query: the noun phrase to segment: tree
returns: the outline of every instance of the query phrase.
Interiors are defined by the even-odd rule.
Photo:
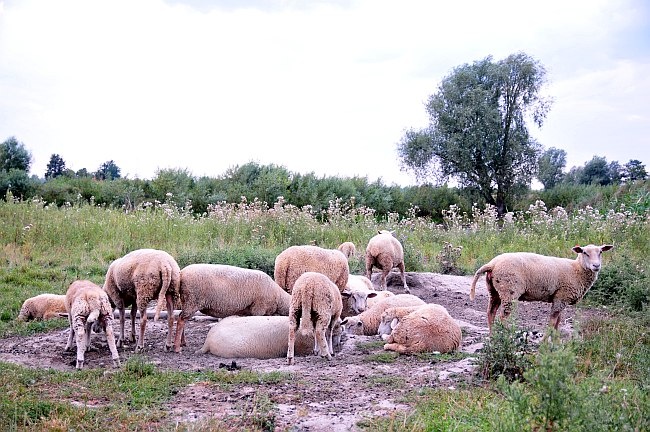
[[[553,188],[556,185],[561,182],[564,175],[563,170],[566,165],[566,151],[552,147],[551,147],[541,155],[538,161],[538,171],[537,178],[543,185],[546,190]]]
[[[120,169],[113,160],[109,160],[111,161],[104,162],[95,173],[95,177],[99,180],[112,180],[120,178]]]
[[[631,160],[625,164],[623,168],[623,180],[627,182],[638,180],[642,180],[646,179],[648,175],[644,165],[641,161],[637,160]]]
[[[52,154],[50,160],[47,165],[45,175],[45,179],[52,179],[60,176],[64,174],[66,170],[65,161],[57,154]]]
[[[623,168],[618,161],[613,161],[609,163],[607,168],[610,181],[610,183],[616,184],[620,183],[623,177]]]
[[[586,163],[579,179],[579,183],[584,184],[588,184],[607,185],[612,183],[608,164],[605,157],[595,156]]]
[[[8,172],[13,169],[28,172],[31,164],[31,155],[25,147],[23,143],[19,142],[16,138],[12,136],[5,141],[0,146],[0,171]]]
[[[430,122],[428,129],[407,131],[397,147],[403,169],[411,169],[421,178],[434,174],[440,182],[453,178],[463,186],[477,188],[488,204],[493,204],[502,215],[512,200],[512,194],[523,185],[529,185],[536,170],[541,147],[528,133],[526,119],[529,115],[537,126],[542,126],[551,102],[540,95],[540,91],[546,80],[546,69],[538,62],[524,53],[518,53],[494,63],[491,57],[455,68],[451,74],[442,80],[437,93],[429,98],[427,105]]]

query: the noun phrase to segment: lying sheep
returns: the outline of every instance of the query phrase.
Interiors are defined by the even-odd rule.
[[[341,294],[343,301],[343,309],[341,314],[341,318],[344,318],[358,314],[365,311],[368,307],[368,300],[377,296],[378,292],[374,290],[373,286],[369,279],[364,276],[354,275],[349,275],[348,283],[345,290]]]
[[[371,280],[373,266],[381,269],[382,273],[379,286],[381,290],[386,290],[386,278],[390,271],[395,267],[399,269],[405,293],[409,293],[410,291],[406,283],[403,248],[400,242],[390,231],[384,230],[380,230],[377,235],[371,238],[366,249],[366,277]]]
[[[454,351],[459,349],[462,337],[461,329],[457,322],[452,318],[443,306],[435,304],[426,304],[421,306],[403,307],[393,307],[386,309],[382,315],[378,332],[386,343],[384,349],[398,352],[402,354],[411,354],[425,352],[436,352],[445,353]]]
[[[292,296],[280,288],[271,277],[261,271],[220,264],[191,264],[182,269],[181,274],[180,293],[181,311],[178,317],[174,342],[174,351],[180,353],[181,349],[185,323],[197,311],[218,318],[223,318],[233,315],[288,315]],[[168,345],[166,350],[172,346]]]
[[[216,356],[227,358],[247,358],[268,359],[285,357],[288,349],[289,323],[289,316],[232,316],[221,320],[210,328],[203,347],[194,353],[200,354],[210,353]],[[313,333],[307,333],[297,332],[295,342],[295,356],[305,356],[313,353],[315,342]],[[340,321],[333,331],[333,348],[335,352],[341,350],[341,329]]]
[[[70,331],[65,350],[70,351],[76,335],[77,354],[76,369],[83,368],[86,350],[90,348],[91,327],[95,324],[105,332],[114,367],[120,367],[120,362],[113,332],[113,311],[108,296],[104,290],[89,280],[80,280],[72,283],[68,289],[65,298],[65,309],[67,313],[70,326]]]
[[[486,272],[486,281],[490,297],[487,312],[488,325],[491,331],[496,313],[502,303],[501,319],[505,319],[511,313],[512,303],[515,300],[552,302],[549,324],[557,330],[562,310],[568,305],[572,305],[578,302],[596,281],[601,265],[601,253],[613,249],[613,245],[588,245],[583,247],[575,246],[572,250],[578,254],[575,260],[547,256],[524,252],[506,253],[497,256],[477,270],[471,286],[470,299],[475,299],[475,287],[479,277]]]
[[[391,297],[395,295],[393,292],[386,290],[384,291],[377,291],[377,295],[371,298],[367,298],[367,309],[369,309],[373,307],[382,300],[386,298]]]
[[[314,353],[331,360],[333,353],[333,333],[340,320],[342,309],[342,301],[339,289],[327,276],[316,272],[305,272],[297,279],[293,288],[289,312],[289,327],[287,359],[289,365],[293,364],[295,347],[296,333],[299,324],[301,333],[314,333]]]
[[[329,277],[331,281],[335,283],[341,292],[344,290],[348,280],[349,272],[349,265],[346,256],[338,250],[320,248],[317,246],[306,245],[302,246],[292,246],[286,249],[276,257],[274,271],[274,279],[282,288],[291,294],[294,285],[299,276],[308,271],[321,273]]]
[[[362,335],[377,335],[379,326],[381,322],[381,317],[385,310],[390,307],[405,306],[418,306],[426,303],[417,296],[409,294],[398,294],[383,299],[370,308],[358,315],[346,318],[341,321],[344,326],[345,332],[349,334]]]
[[[353,242],[345,242],[340,245],[339,245],[337,249],[343,253],[346,257],[348,259],[356,254],[356,248]]]
[[[27,321],[34,319],[37,320],[45,320],[60,317],[62,313],[66,313],[65,302],[65,295],[50,294],[42,294],[26,299],[23,303],[17,318],[18,320]]]

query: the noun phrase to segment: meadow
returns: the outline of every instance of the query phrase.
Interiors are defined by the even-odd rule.
[[[416,207],[405,218],[391,213],[379,219],[373,209],[336,199],[316,214],[309,206],[299,208],[285,203],[281,197],[272,204],[260,201],[212,204],[202,216],[193,215],[190,202],[179,208],[171,198],[165,202],[148,202],[130,211],[79,201],[56,206],[39,199],[22,201],[9,196],[0,206],[0,337],[32,335],[68,326],[64,319],[24,323],[15,320],[23,300],[43,292],[64,293],[71,281],[88,278],[101,286],[109,262],[137,248],[159,248],[173,254],[181,267],[195,262],[222,263],[260,269],[272,275],[275,255],[293,244],[312,244],[332,248],[351,240],[361,250],[378,229],[393,229],[405,248],[407,271],[468,275],[498,253],[519,250],[573,258],[572,247],[577,244],[614,244],[614,250],[603,257],[603,271],[580,306],[605,308],[612,313],[609,319],[590,322],[564,343],[545,346],[526,356],[528,364],[523,380],[512,381],[497,375],[466,388],[453,389],[425,388],[412,396],[413,411],[403,418],[376,418],[358,426],[367,430],[650,430],[650,277],[650,208],[623,204],[579,207],[568,211],[561,207],[548,208],[539,199],[523,211],[510,213],[499,219],[494,208],[474,206],[468,214],[451,205],[440,224],[418,216]],[[281,374],[164,371],[142,359],[130,359],[118,372],[107,374],[100,369],[65,372],[0,363],[0,430],[94,430],[107,421],[111,430],[195,430],[196,426],[166,423],[162,405],[186,385],[202,380],[226,386],[249,382],[273,382],[287,378]],[[273,430],[273,401],[265,400],[255,414],[208,426],[212,430]],[[72,390],[113,401],[101,409],[90,410],[63,402]],[[362,257],[351,261],[351,273],[363,273]]]

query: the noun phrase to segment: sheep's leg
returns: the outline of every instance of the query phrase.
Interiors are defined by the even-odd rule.
[[[328,347],[328,351],[330,355],[335,355],[333,345],[333,330],[336,323],[336,317],[332,317],[328,326],[326,330],[326,335]]]
[[[501,300],[497,291],[489,285],[489,299],[487,311],[487,318],[489,331],[491,332],[492,326],[493,326],[497,310],[498,310],[501,304]]]
[[[191,313],[186,313],[186,311],[182,310],[177,319],[176,330],[174,341],[174,352],[179,353],[181,352],[181,345],[185,346],[184,332],[184,328],[186,321],[191,318],[195,311],[191,311]]]
[[[140,313],[140,321],[139,338],[138,336],[135,352],[141,352],[144,348],[144,338],[147,322],[147,307],[148,301],[145,299],[141,299],[143,300],[137,302],[137,307]]]
[[[410,289],[408,287],[406,282],[405,271],[405,267],[403,262],[397,266],[400,271],[404,289],[406,294],[410,293]]]
[[[109,348],[113,361],[113,366],[116,368],[120,367],[120,361],[119,356],[116,345],[113,329],[112,323],[112,319],[105,319],[104,324],[104,330]]]
[[[77,316],[74,321],[75,332],[76,336],[77,350],[76,369],[82,369],[84,364],[84,356],[86,349],[85,321],[85,317]]]
[[[288,340],[287,361],[290,366],[294,363],[295,337],[295,333],[298,326],[298,322],[299,318],[295,313],[289,314],[289,327]]]
[[[327,342],[326,335],[326,330],[328,326],[325,323],[323,318],[319,316],[316,322],[314,330],[314,334],[318,347],[319,355],[322,357],[326,357],[330,361],[332,357],[330,353],[330,349]]]
[[[133,302],[131,310],[131,343],[135,343],[136,342],[136,338],[135,333],[136,335],[135,326],[135,322],[137,311],[137,304]],[[145,316],[146,318],[146,313]]]
[[[68,319],[70,327],[70,330],[67,343],[65,349],[65,351],[70,351],[71,349],[74,338],[75,332],[74,333],[74,328],[72,320],[72,316],[70,313]]]
[[[93,323],[88,323],[87,321],[85,327],[86,337],[86,341],[85,339],[86,347],[86,351],[90,351],[91,349],[91,345],[90,341],[91,337]]]
[[[371,280],[373,263],[373,260],[366,257],[365,267],[366,271],[365,273],[367,278]]]
[[[166,295],[167,311],[168,315],[167,319],[168,327],[168,333],[164,349],[166,351],[170,351],[173,345],[172,336],[174,319],[173,314],[173,299],[171,294],[167,293]]]
[[[391,269],[386,267],[385,266],[382,270],[382,273],[380,283],[380,290],[386,290],[387,288],[387,277]]]
[[[120,334],[118,339],[117,344],[118,347],[122,347],[125,339],[124,337],[125,329],[125,308],[123,304],[119,304],[121,305],[118,305],[119,316],[120,330]]]
[[[507,301],[503,301],[503,308],[501,312],[500,317],[501,321],[505,321],[510,315],[512,311],[513,301],[511,300],[505,300]]]

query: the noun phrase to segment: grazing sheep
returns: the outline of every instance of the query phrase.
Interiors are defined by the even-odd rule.
[[[333,337],[334,329],[338,324],[342,310],[342,301],[339,289],[327,276],[316,272],[305,272],[297,279],[293,288],[289,312],[289,327],[287,359],[289,365],[293,364],[296,334],[299,324],[301,333],[311,332],[314,336],[314,353],[331,360],[333,353]]]
[[[345,242],[340,245],[339,245],[337,249],[343,253],[346,257],[348,259],[356,254],[356,248],[353,242]]]
[[[231,316],[221,320],[210,328],[203,347],[194,353],[198,354],[209,353],[219,357],[230,358],[247,358],[268,359],[285,357],[288,349],[289,321],[288,316]],[[304,334],[298,331],[295,342],[295,356],[305,356],[313,353],[315,342],[313,333]],[[341,350],[341,329],[340,321],[333,331],[333,347],[336,352]]]
[[[180,293],[181,311],[177,320],[174,344],[174,351],[180,353],[185,323],[197,311],[218,318],[223,318],[233,315],[288,315],[292,296],[280,288],[271,277],[262,271],[218,264],[191,264],[182,269],[181,274]],[[170,349],[171,344],[165,348]]]
[[[583,247],[575,246],[572,250],[579,255],[574,260],[523,252],[505,253],[497,256],[477,270],[471,286],[470,299],[475,299],[475,287],[479,277],[485,272],[490,298],[487,311],[488,325],[491,331],[496,313],[502,303],[501,319],[505,319],[511,312],[513,300],[552,302],[549,324],[557,330],[562,310],[568,305],[572,305],[578,302],[596,281],[601,265],[601,253],[613,249],[613,245],[588,245]]]
[[[368,300],[377,296],[378,292],[374,290],[373,286],[369,279],[364,276],[354,275],[349,275],[348,283],[345,290],[341,294],[343,301],[343,310],[341,314],[341,318],[344,318],[358,314],[365,311],[368,307]]]
[[[42,294],[26,299],[23,303],[17,318],[19,320],[28,321],[33,319],[38,320],[45,320],[60,317],[60,314],[66,312],[65,303],[65,295],[50,294]]]
[[[379,326],[381,321],[381,317],[385,310],[390,307],[405,306],[418,306],[426,303],[417,296],[409,294],[398,294],[383,299],[370,308],[358,315],[346,318],[341,321],[346,333],[358,335],[377,335]]]
[[[291,294],[294,285],[299,276],[308,271],[321,273],[329,277],[331,281],[335,283],[341,292],[344,290],[348,280],[349,272],[349,265],[346,257],[341,251],[333,249],[325,249],[317,246],[305,245],[301,246],[292,246],[284,250],[276,257],[274,271],[274,278],[276,282],[281,287]]]
[[[180,269],[175,259],[165,251],[153,249],[140,249],[131,252],[111,263],[108,269],[103,287],[109,296],[114,306],[118,308],[120,316],[120,334],[117,345],[121,347],[124,340],[124,311],[126,306],[131,305],[131,342],[135,342],[135,324],[136,308],[140,313],[140,330],[135,351],[138,352],[144,348],[144,337],[147,320],[146,308],[153,299],[158,298],[154,319],[157,320],[162,307],[166,302],[168,327],[167,344],[171,346],[171,337],[173,322],[173,304],[177,301],[180,281]]]
[[[386,290],[386,279],[389,272],[395,267],[399,269],[405,293],[410,292],[406,282],[404,262],[404,254],[402,245],[396,237],[390,231],[384,230],[380,230],[377,235],[371,238],[366,249],[366,277],[371,280],[373,266],[381,269],[382,273],[380,281],[380,290]]]
[[[462,337],[461,329],[457,322],[452,318],[443,306],[435,304],[426,304],[421,306],[403,307],[392,307],[385,310],[381,318],[381,323],[378,331],[386,343],[384,349],[398,352],[402,354],[411,354],[423,352],[436,352],[445,353],[454,351],[459,349]]]
[[[367,309],[369,309],[373,307],[382,300],[386,298],[391,297],[395,295],[393,292],[386,290],[384,291],[377,291],[377,295],[371,298],[367,298]]]
[[[70,331],[65,350],[69,351],[76,336],[77,353],[76,368],[83,369],[85,351],[90,348],[91,327],[96,324],[105,332],[114,367],[120,367],[120,362],[113,332],[113,310],[106,292],[89,280],[80,280],[72,283],[68,289],[65,298],[65,309],[67,313],[70,326]]]

